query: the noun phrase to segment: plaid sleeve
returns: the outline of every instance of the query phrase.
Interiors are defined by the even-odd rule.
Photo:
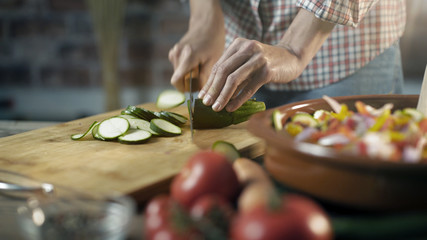
[[[369,10],[378,0],[297,0],[297,6],[314,13],[316,17],[326,21],[342,25],[357,27],[357,26]]]

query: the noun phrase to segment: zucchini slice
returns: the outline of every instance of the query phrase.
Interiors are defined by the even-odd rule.
[[[113,140],[127,132],[130,126],[130,125],[127,119],[120,117],[111,117],[113,118],[106,119],[101,122],[98,127],[98,134],[103,138],[107,140]]]
[[[283,117],[286,115],[282,113],[277,109],[275,110],[274,110],[272,114],[272,118],[273,126],[276,131],[278,131],[282,130],[284,125],[283,122]]]
[[[221,140],[217,140],[219,141],[214,142],[212,146],[212,150],[215,152],[217,152],[225,155],[230,162],[234,162],[237,158],[240,158],[240,154],[237,149],[232,143],[225,141]]]
[[[87,130],[86,132],[82,133],[75,134],[71,135],[71,139],[74,140],[79,140],[86,136],[88,133],[92,131],[94,127],[98,122],[96,121],[94,121]]]
[[[157,118],[158,119],[152,119],[150,122],[150,128],[154,131],[158,133],[162,136],[173,136],[180,135],[182,134],[182,130],[181,128],[166,120]]]
[[[170,122],[178,126],[184,125],[187,121],[187,118],[179,114],[174,113],[166,111],[159,111],[161,112],[157,112],[158,117],[165,120]]]
[[[95,124],[91,132],[94,139],[101,140],[107,140],[105,139],[101,136],[99,135],[98,130],[100,122],[99,122]]]
[[[135,129],[144,130],[149,132],[153,135],[159,135],[157,132],[153,131],[150,127],[150,122],[143,119],[135,118],[137,119],[128,119],[128,121],[130,125],[130,129]]]
[[[152,135],[151,133],[145,130],[135,129],[131,129],[123,135],[118,137],[118,141],[121,143],[128,144],[137,144],[144,143],[150,139]]]
[[[160,109],[164,110],[176,107],[184,103],[185,101],[185,94],[176,90],[166,90],[162,92],[161,92],[158,97],[156,102],[156,106]]]

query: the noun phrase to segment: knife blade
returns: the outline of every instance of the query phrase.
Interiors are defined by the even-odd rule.
[[[190,115],[189,113],[190,123],[191,138],[193,141],[194,135],[193,119],[194,109],[194,103],[193,80],[193,71],[190,72],[189,85],[189,91],[190,109]]]
[[[187,84],[188,94],[189,95],[188,100],[189,116],[190,124],[191,138],[193,141],[194,135],[194,129],[193,125],[194,113],[194,95],[197,90],[198,79],[199,75],[200,66],[198,66],[190,71],[186,76],[185,79],[185,84]]]

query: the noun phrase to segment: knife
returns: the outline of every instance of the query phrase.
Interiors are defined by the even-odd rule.
[[[191,138],[193,141],[194,133],[193,121],[194,113],[194,95],[195,93],[197,88],[196,87],[197,82],[199,73],[199,67],[197,67],[191,71],[187,75],[188,80],[185,81],[188,81],[189,97],[188,107],[189,111],[190,128],[191,134]]]

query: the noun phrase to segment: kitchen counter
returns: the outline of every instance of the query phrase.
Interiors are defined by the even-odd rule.
[[[60,123],[62,122],[41,121],[30,121],[10,120],[0,120],[0,137],[4,137],[17,134],[20,133],[33,130],[50,126],[55,125]]]

